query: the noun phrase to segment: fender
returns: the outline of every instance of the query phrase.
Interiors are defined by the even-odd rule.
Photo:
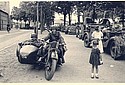
[[[48,62],[50,58],[57,60],[58,60],[58,54],[56,50],[54,51],[48,51],[47,62]]]
[[[104,47],[107,47],[110,46],[111,43],[112,41],[116,41],[117,44],[120,44],[120,40],[121,40],[120,37],[117,36],[114,36],[109,39],[109,40],[106,41]],[[119,40],[120,39],[120,40]]]
[[[51,54],[51,58],[54,59],[58,60],[58,55],[57,51],[52,51]]]
[[[87,32],[85,32],[83,36],[84,39],[85,35],[88,35],[89,39],[90,39],[89,33]]]

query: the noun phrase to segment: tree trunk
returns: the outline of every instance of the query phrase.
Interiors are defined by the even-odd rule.
[[[30,29],[30,21],[32,20],[27,21],[29,22],[28,29]]]
[[[68,16],[69,14],[69,25],[71,25],[71,17],[69,12]]]
[[[104,15],[103,18],[106,18],[106,13],[108,12],[104,11]]]
[[[18,18],[17,21],[17,30],[19,26],[18,25]]]
[[[66,24],[66,14],[64,14],[64,27]]]
[[[26,20],[25,22],[25,29],[26,27]]]
[[[29,21],[29,27],[30,25],[30,19]]]
[[[78,20],[78,24],[80,24],[80,12],[78,8],[77,11],[78,15],[77,16]]]
[[[84,24],[84,11],[82,17],[82,21]]]
[[[124,23],[124,10],[123,8],[122,15],[122,26],[124,27],[125,26]]]
[[[20,21],[21,23],[20,24],[20,28],[22,28],[22,20]]]

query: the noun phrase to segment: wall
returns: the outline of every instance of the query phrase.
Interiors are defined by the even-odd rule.
[[[8,22],[8,14],[5,12],[1,10],[0,11],[0,30],[6,30]]]

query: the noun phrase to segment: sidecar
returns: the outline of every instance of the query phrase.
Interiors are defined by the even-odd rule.
[[[22,64],[35,64],[39,58],[38,57],[37,55],[38,51],[38,47],[37,47],[33,45],[26,45],[20,46],[22,45],[18,44],[16,52],[16,56],[18,57],[18,61]]]

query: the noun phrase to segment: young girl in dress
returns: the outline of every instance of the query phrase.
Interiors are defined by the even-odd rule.
[[[93,40],[93,46],[90,56],[89,63],[92,64],[92,69],[91,78],[94,78],[94,68],[96,68],[96,72],[95,77],[98,78],[99,78],[98,73],[98,65],[100,65],[100,58],[101,60],[100,55],[100,51],[97,46],[98,45],[98,41],[97,40]]]

